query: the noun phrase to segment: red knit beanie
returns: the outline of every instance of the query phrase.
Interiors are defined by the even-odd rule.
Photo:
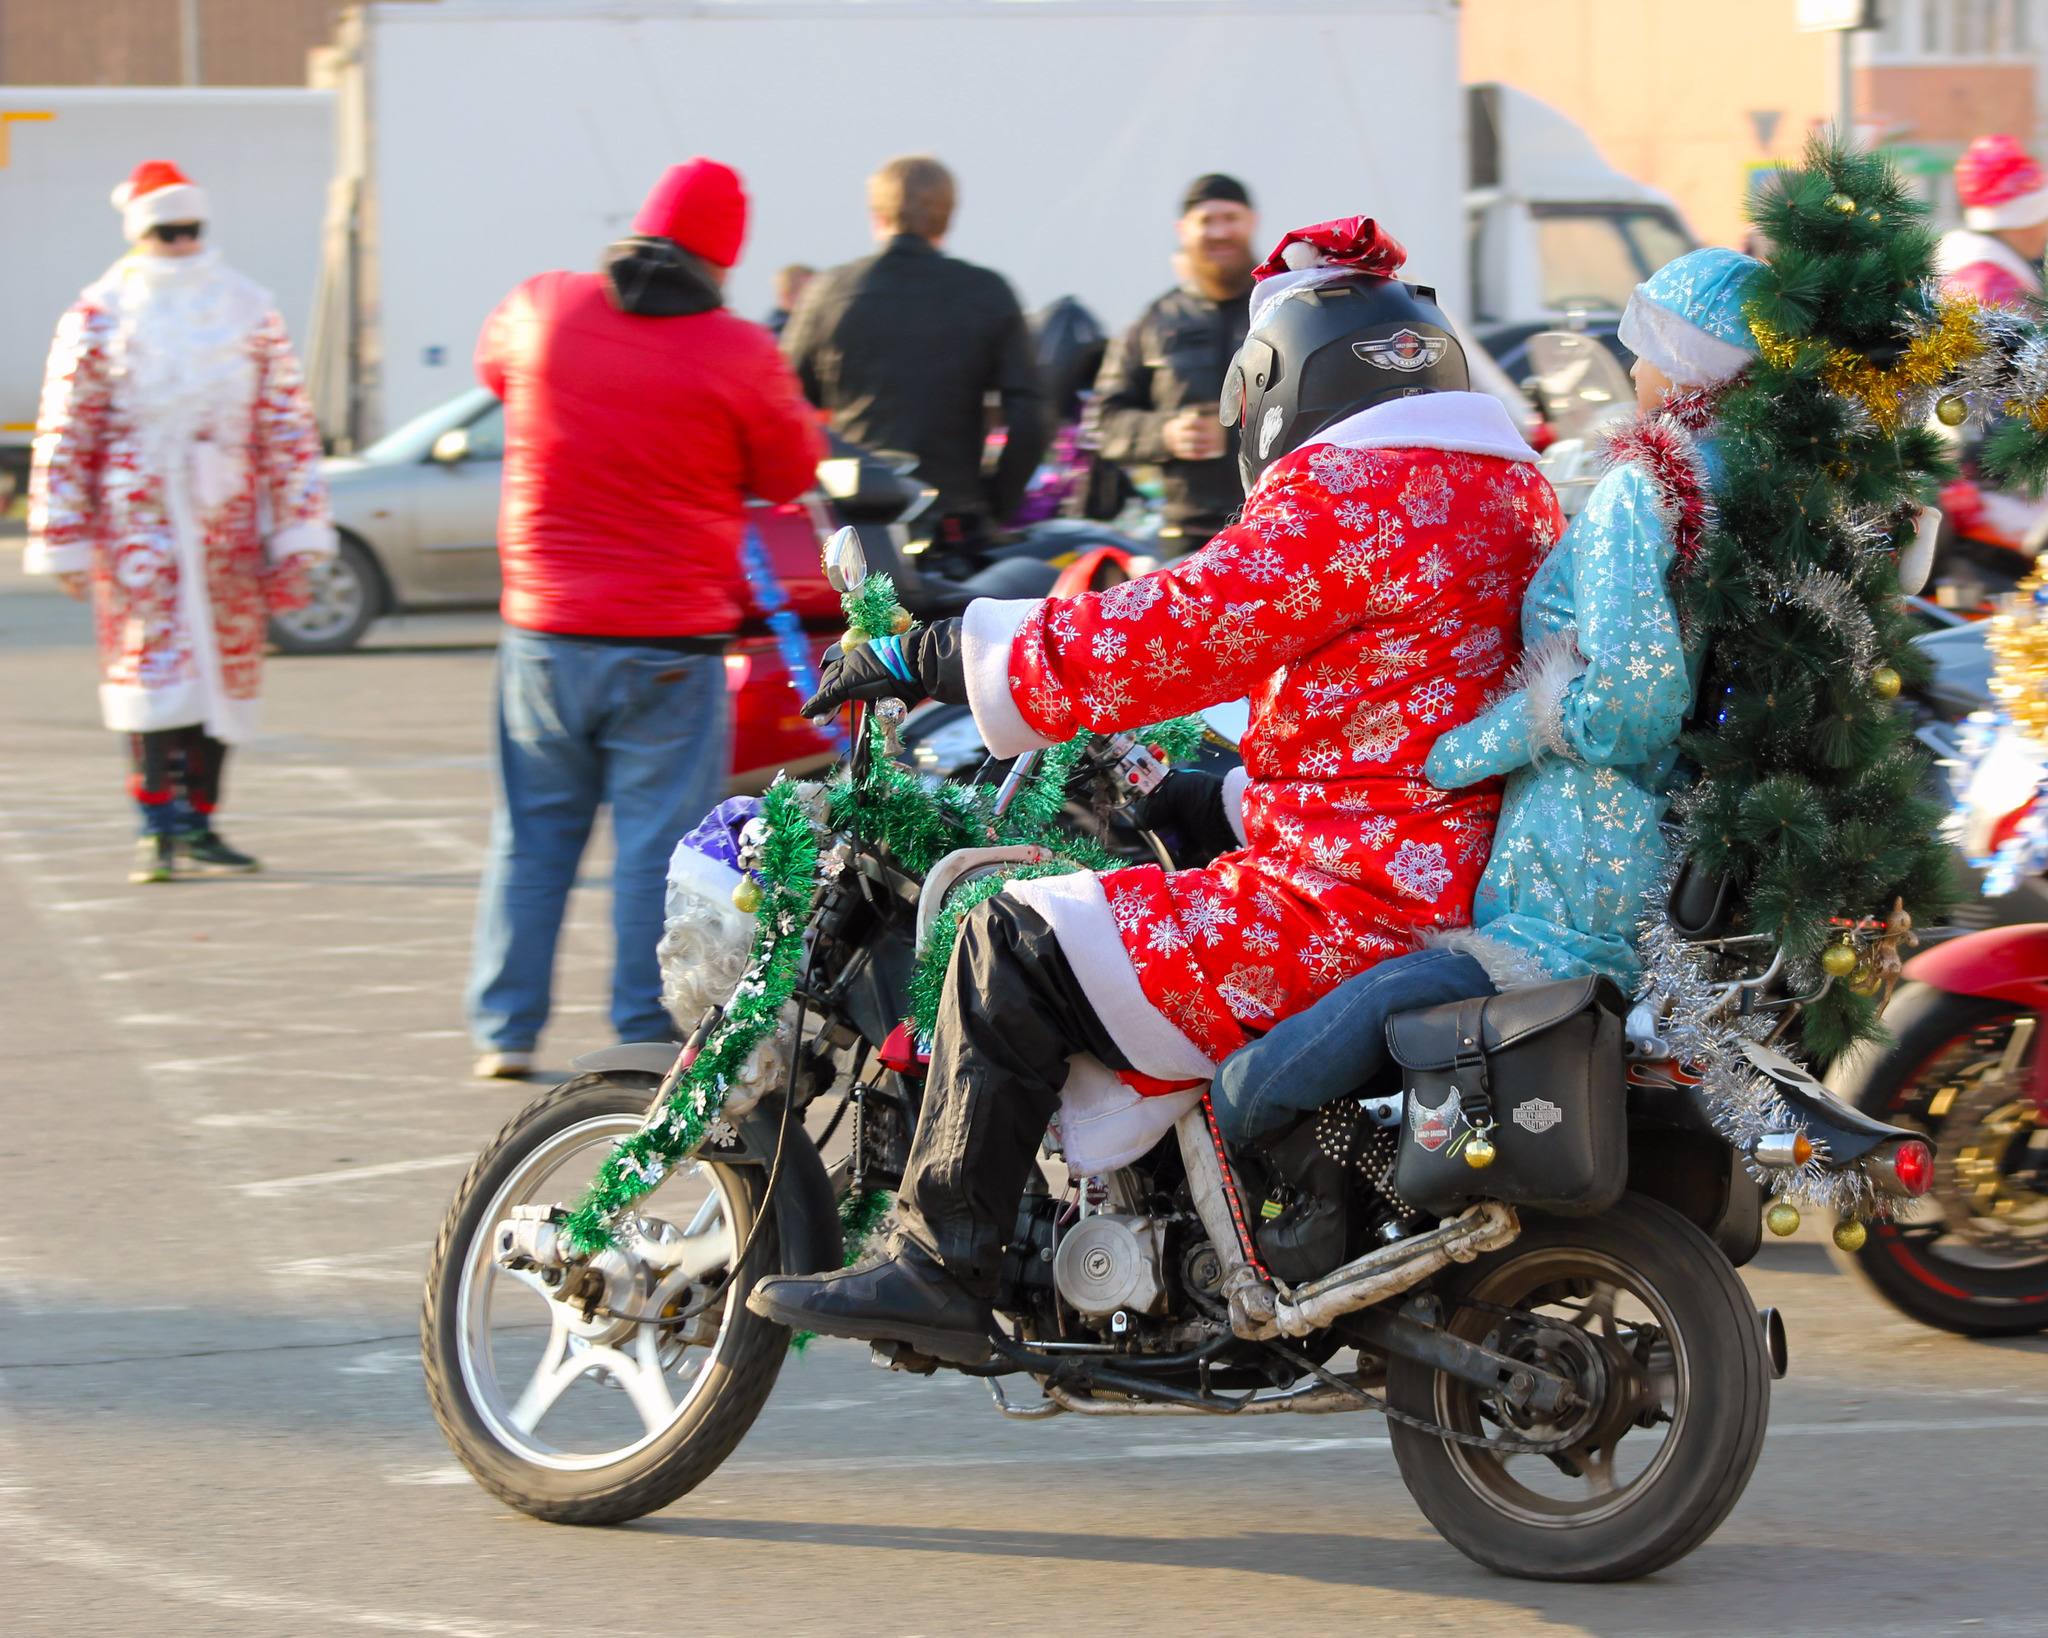
[[[686,250],[722,268],[729,268],[737,262],[746,231],[748,203],[739,175],[727,165],[700,156],[669,168],[648,195],[632,225],[634,235],[671,238]]]

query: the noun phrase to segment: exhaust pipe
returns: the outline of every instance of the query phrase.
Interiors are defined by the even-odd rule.
[[[1436,1228],[1377,1249],[1293,1291],[1282,1291],[1261,1277],[1247,1255],[1249,1237],[1201,1104],[1180,1117],[1176,1129],[1196,1211],[1223,1265],[1222,1293],[1228,1300],[1233,1333],[1246,1340],[1304,1336],[1349,1313],[1403,1292],[1453,1262],[1464,1262],[1514,1241],[1520,1230],[1514,1209],[1500,1202],[1483,1202]]]
[[[1758,1309],[1757,1314],[1773,1379],[1782,1381],[1787,1374],[1789,1363],[1789,1351],[1786,1327],[1780,1310],[1774,1306]]]

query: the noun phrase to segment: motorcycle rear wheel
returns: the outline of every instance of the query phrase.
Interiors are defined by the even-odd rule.
[[[1446,1304],[1446,1328],[1556,1370],[1596,1350],[1599,1363],[1581,1382],[1601,1382],[1597,1412],[1582,1417],[1588,1437],[1558,1456],[1512,1455],[1452,1443],[1415,1428],[1390,1423],[1391,1442],[1406,1485],[1421,1511],[1452,1545],[1480,1564],[1510,1576],[1550,1581],[1618,1581],[1643,1576],[1675,1562],[1707,1539],[1738,1501],[1758,1460],[1768,1419],[1771,1370],[1754,1304],[1732,1266],[1698,1228],[1661,1203],[1629,1194],[1607,1213],[1588,1219],[1529,1218],[1515,1243],[1450,1272],[1435,1289]],[[1398,1358],[1391,1364],[1387,1394],[1394,1408],[1468,1434],[1538,1442],[1571,1429],[1515,1416],[1476,1388],[1416,1361]],[[1574,1329],[1569,1346],[1459,1299],[1539,1313],[1559,1330]]]
[[[2017,1067],[2016,1086],[1991,1085],[2017,1023],[2033,1010],[2015,1002],[1960,995],[1912,982],[1902,987],[1885,1015],[1898,1043],[1890,1050],[1860,1049],[1829,1082],[1839,1094],[1875,1119],[1924,1131],[1936,1149],[1935,1188],[1902,1210],[1895,1221],[1873,1223],[1859,1252],[1833,1255],[1893,1306],[1922,1323],[1967,1336],[2013,1336],[2048,1331],[2048,1190],[2043,1189],[2038,1115],[2030,1099],[2034,1061],[2048,1045],[2038,1034]]]
[[[745,1268],[695,1326],[664,1327],[582,1320],[531,1275],[512,1274],[492,1261],[492,1232],[516,1204],[574,1202],[614,1143],[639,1128],[658,1078],[616,1072],[578,1077],[528,1104],[478,1157],[451,1204],[429,1265],[420,1333],[426,1384],[436,1419],[461,1463],[486,1490],[522,1512],[550,1522],[585,1525],[615,1524],[666,1507],[715,1471],[749,1429],[772,1392],[791,1332],[746,1310],[745,1299],[755,1279],[774,1267],[778,1249],[772,1221],[759,1234]],[[762,1207],[766,1179],[761,1166],[702,1163],[676,1171],[635,1208],[644,1231],[673,1245],[701,1239],[689,1277],[709,1282],[730,1263]]]

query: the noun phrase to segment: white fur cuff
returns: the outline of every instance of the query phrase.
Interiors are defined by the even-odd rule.
[[[273,565],[293,556],[324,558],[334,555],[338,548],[337,532],[331,524],[323,522],[305,522],[289,526],[272,534],[265,542],[266,561]]]
[[[1526,652],[1509,685],[1524,690],[1533,764],[1547,750],[1577,761],[1563,730],[1564,697],[1571,682],[1586,672],[1586,662],[1578,653],[1576,627],[1565,627]]]
[[[46,576],[88,572],[93,568],[93,552],[90,545],[84,544],[51,547],[38,537],[31,537],[23,551],[22,568],[26,575]]]
[[[1017,709],[1010,686],[1010,656],[1015,635],[1025,621],[1042,607],[1045,599],[977,599],[970,603],[961,623],[968,703],[983,743],[993,757],[1005,759],[1057,744],[1033,731]]]

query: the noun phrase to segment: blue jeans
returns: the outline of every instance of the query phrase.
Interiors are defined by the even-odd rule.
[[[600,804],[609,804],[616,855],[612,884],[615,955],[610,1021],[622,1042],[668,1040],[674,1032],[661,1003],[656,947],[662,933],[667,862],[675,844],[723,795],[730,761],[730,721],[722,658],[599,643],[514,629],[506,634],[499,649],[497,716],[501,800],[494,817],[480,895],[467,1003],[470,1030],[480,1050],[532,1051],[548,1018],[555,950],[568,895]]]
[[[1469,955],[1446,949],[1427,949],[1382,962],[1344,983],[1310,1007],[1277,1023],[1267,1034],[1230,1055],[1220,1066],[1211,1090],[1213,1108],[1224,1137],[1233,1143],[1248,1140],[1368,1083],[1389,1062],[1384,1031],[1388,1018],[1397,1013],[1498,992],[1480,965]]]

